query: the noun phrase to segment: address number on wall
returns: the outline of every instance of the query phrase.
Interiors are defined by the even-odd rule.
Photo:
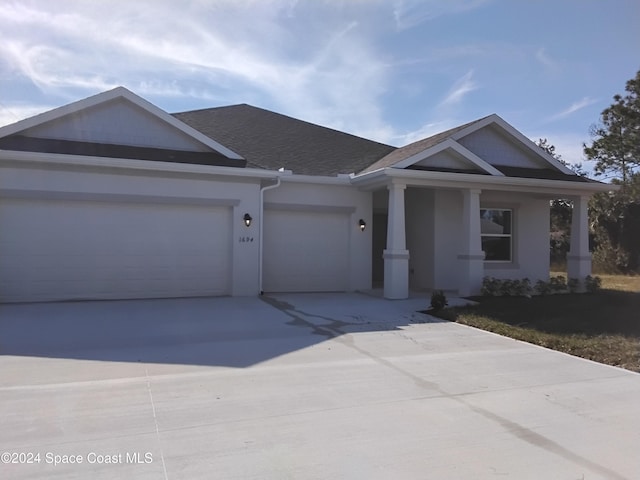
[[[253,237],[249,237],[241,236],[238,240],[239,243],[244,243],[253,242],[254,240],[254,238]]]

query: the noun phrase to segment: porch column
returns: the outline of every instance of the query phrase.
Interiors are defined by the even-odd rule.
[[[484,271],[484,253],[481,246],[480,209],[480,199],[481,190],[475,189],[462,190],[463,201],[462,218],[462,239],[461,237],[462,250],[458,257],[459,261],[460,273],[459,294],[462,296],[474,295],[480,293]]]
[[[406,248],[405,217],[404,197],[406,185],[393,183],[387,186],[389,191],[388,208],[387,247],[383,252],[384,266],[384,297],[388,299],[408,299],[408,267],[409,253]]]
[[[567,278],[575,278],[580,280],[580,288],[584,289],[584,279],[587,275],[591,275],[591,254],[589,250],[588,223],[588,207],[589,195],[572,198],[573,203],[572,216],[570,245],[570,249],[567,255]]]

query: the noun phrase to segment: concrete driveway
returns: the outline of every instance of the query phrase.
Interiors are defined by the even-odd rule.
[[[360,294],[303,294],[271,297],[157,300],[16,305],[0,305],[0,479],[98,479],[390,479],[640,479],[640,375],[572,357],[452,323],[432,321],[414,311],[425,306],[427,300],[387,301]]]

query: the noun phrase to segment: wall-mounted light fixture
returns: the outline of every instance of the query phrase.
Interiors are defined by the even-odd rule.
[[[358,223],[359,225],[360,230],[363,231],[366,229],[366,222],[362,219],[360,219]]]
[[[243,219],[246,226],[246,227],[250,227],[250,226],[252,222],[252,218],[249,213],[245,213]]]

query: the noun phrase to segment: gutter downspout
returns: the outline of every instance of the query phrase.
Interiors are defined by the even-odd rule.
[[[259,208],[260,214],[260,224],[259,235],[260,239],[259,244],[259,287],[260,295],[264,295],[263,288],[263,242],[264,220],[264,191],[274,189],[281,185],[281,178],[279,175],[275,184],[266,186],[260,189],[260,204]]]

